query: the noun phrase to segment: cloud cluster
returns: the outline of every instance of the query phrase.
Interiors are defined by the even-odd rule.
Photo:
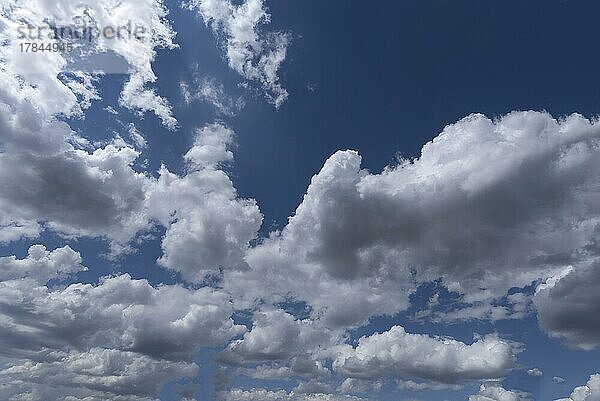
[[[171,48],[175,46],[172,41],[174,34],[166,18],[167,10],[161,1],[154,0],[113,2],[109,1],[98,1],[85,4],[75,0],[63,0],[55,2],[37,1],[23,2],[12,0],[2,4],[3,38],[10,39],[3,44],[3,52],[7,60],[4,66],[9,66],[12,73],[45,86],[49,83],[58,84],[57,73],[67,69],[89,77],[93,68],[98,68],[99,63],[93,58],[98,55],[108,55],[107,65],[117,65],[124,60],[129,79],[125,84],[121,93],[121,105],[141,112],[152,111],[161,119],[164,125],[171,129],[176,127],[177,122],[173,116],[168,101],[156,94],[155,90],[148,88],[148,84],[157,80],[151,66],[156,54],[156,48]],[[10,40],[16,40],[18,26],[25,24],[49,32],[51,26],[64,27],[75,27],[81,25],[84,20],[86,26],[107,27],[117,27],[125,25],[130,21],[137,26],[143,27],[145,34],[139,39],[134,36],[118,39],[108,39],[100,35],[97,41],[90,41],[82,47],[80,42],[76,45],[77,51],[69,55],[69,60],[59,52],[36,53],[35,55],[12,51]],[[55,40],[43,37],[44,44]],[[131,15],[136,15],[136,21],[131,21]],[[65,89],[56,94],[64,95]],[[73,58],[78,60],[73,64]]]
[[[233,160],[233,155],[228,149],[235,132],[221,124],[212,124],[198,130],[194,144],[184,156],[188,169],[186,174],[180,177],[168,171],[166,167],[161,168],[158,180],[147,193],[148,212],[167,228],[162,244],[163,254],[158,261],[162,266],[181,272],[183,277],[190,281],[200,282],[208,273],[218,273],[220,269],[230,269],[245,270],[247,266],[244,257],[250,241],[255,238],[262,222],[262,216],[254,200],[238,199],[233,184],[227,175],[219,166]]]
[[[79,254],[67,247],[48,252],[43,246],[32,246],[26,259],[7,257],[0,259],[6,270],[0,282],[0,319],[3,323],[0,338],[0,357],[3,367],[0,373],[6,384],[1,391],[18,394],[49,388],[41,399],[62,399],[67,395],[89,394],[96,397],[98,392],[109,398],[129,395],[154,398],[164,383],[197,374],[198,367],[192,362],[201,347],[215,346],[244,333],[246,327],[233,324],[231,317],[234,308],[227,294],[208,288],[189,290],[177,285],[153,287],[145,280],[134,280],[128,274],[102,279],[97,285],[76,283],[63,287],[53,287],[47,282],[84,269]],[[52,391],[56,391],[56,398],[49,398]]]
[[[440,135],[423,147],[420,157],[388,168],[379,175],[361,169],[361,158],[356,151],[340,151],[331,156],[313,179],[302,202],[285,228],[248,252],[247,259],[252,270],[242,275],[232,274],[227,284],[233,293],[243,293],[244,298],[276,300],[287,294],[306,302],[333,325],[361,324],[371,315],[395,313],[407,308],[407,297],[417,284],[441,278],[447,288],[462,295],[463,304],[482,307],[470,310],[477,318],[526,313],[526,299],[508,299],[516,307],[509,310],[489,309],[513,287],[522,287],[561,271],[565,266],[583,264],[588,258],[599,216],[600,126],[577,114],[558,121],[547,114],[534,112],[514,112],[493,121],[481,115],[473,115],[446,127]],[[275,277],[267,292],[260,292],[265,278]],[[254,283],[250,290],[238,288],[236,283]],[[348,294],[363,293],[361,300]]]
[[[268,100],[278,109],[288,97],[288,92],[280,85],[278,71],[285,58],[290,39],[288,34],[277,32],[263,33],[260,28],[270,22],[270,16],[262,0],[246,0],[240,4],[235,4],[229,0],[189,0],[183,3],[188,9],[197,11],[203,20],[223,42],[229,67],[249,81],[257,82],[263,89]]]

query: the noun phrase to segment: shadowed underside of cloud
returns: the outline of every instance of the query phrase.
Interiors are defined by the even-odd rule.
[[[38,245],[30,248],[28,257],[24,259],[9,257],[0,258],[2,273],[0,280],[0,354],[4,366],[0,373],[3,383],[0,394],[10,395],[31,391],[41,394],[41,399],[48,400],[84,394],[101,399],[124,397],[154,398],[165,383],[197,375],[198,369],[193,360],[202,347],[219,345],[244,332],[246,328],[234,324],[231,318],[233,307],[227,294],[208,288],[189,290],[177,285],[153,287],[144,280],[135,280],[126,275],[103,279],[97,285],[79,284],[53,288],[47,282],[84,269],[79,254],[67,247],[49,251]]]
[[[596,261],[590,265],[575,269],[569,268],[563,273],[549,279],[543,284],[539,286],[534,297],[534,302],[538,312],[540,327],[554,337],[565,338],[570,345],[584,349],[593,349],[600,346],[600,291],[600,261]]]

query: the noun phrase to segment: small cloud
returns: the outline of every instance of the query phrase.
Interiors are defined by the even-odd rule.
[[[533,368],[528,370],[527,369],[527,374],[534,377],[541,377],[543,376],[543,372],[539,369],[537,368]]]
[[[109,106],[103,108],[103,110],[109,113],[114,115],[118,115],[119,113],[113,107]]]
[[[562,377],[558,376],[554,376],[552,379],[553,382],[557,384],[561,384],[565,383],[566,380]]]

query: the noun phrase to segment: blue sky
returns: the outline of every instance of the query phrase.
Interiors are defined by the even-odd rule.
[[[63,0],[55,4],[8,2],[3,6],[0,105],[0,319],[5,322],[0,341],[0,398],[10,400],[297,400],[502,401],[537,400],[595,401],[600,395],[600,302],[596,289],[600,284],[600,174],[600,91],[595,83],[600,66],[595,47],[600,28],[594,19],[600,7],[593,1],[382,1],[369,4],[353,1],[192,0],[84,4]],[[86,10],[96,25],[121,24],[128,19],[150,28],[153,36],[139,43],[116,40],[84,45],[91,53],[15,53],[17,25],[69,24]],[[127,72],[99,74],[61,62],[106,52],[117,62],[126,62]]]

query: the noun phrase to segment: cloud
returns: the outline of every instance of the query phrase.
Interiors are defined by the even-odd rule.
[[[387,377],[416,378],[436,383],[453,385],[466,383],[471,381],[501,378],[514,366],[516,350],[511,344],[494,336],[487,336],[471,344],[466,344],[450,338],[441,338],[420,334],[409,334],[401,326],[394,326],[388,331],[361,338],[356,348],[347,346],[340,350],[333,363],[333,370],[348,377],[366,380],[374,380]]]
[[[448,289],[462,295],[461,302],[471,306],[481,306],[483,312],[474,317],[490,318],[527,313],[522,301],[512,300],[517,310],[492,310],[486,306],[497,304],[512,287],[523,287],[558,272],[567,265],[584,263],[599,219],[598,199],[600,127],[577,114],[557,121],[544,112],[514,112],[493,121],[477,113],[446,127],[441,134],[423,147],[420,157],[386,169],[379,175],[361,169],[361,156],[353,150],[335,152],[312,179],[303,200],[285,228],[248,252],[249,272],[226,274],[226,287],[249,302],[259,299],[277,302],[286,294],[306,302],[332,326],[360,324],[373,315],[394,314],[407,308],[408,296],[418,284],[441,278]],[[266,286],[265,277],[276,277]],[[360,298],[350,294],[363,293]]]
[[[55,231],[69,235],[88,236],[102,235],[118,241],[125,241],[146,225],[141,214],[144,200],[144,190],[150,181],[145,174],[135,172],[131,166],[140,153],[128,147],[118,148],[110,144],[104,148],[96,149],[91,153],[69,147],[55,154],[38,154],[14,149],[0,156],[0,185],[4,188],[10,188],[0,194],[0,208],[10,212],[11,218],[17,221],[46,222],[47,226]]]
[[[552,336],[566,339],[570,345],[584,349],[594,349],[600,345],[600,295],[597,290],[600,283],[600,261],[596,260],[588,266],[581,266],[574,268],[569,267],[560,274],[550,278],[544,283],[539,285],[534,296],[534,302],[538,312],[538,321],[541,328]]]
[[[594,374],[590,376],[590,377],[586,385],[577,387],[574,389],[569,398],[560,399],[555,401],[600,401],[600,374]]]
[[[330,370],[325,367],[325,359],[331,355],[331,351],[342,339],[341,333],[332,332],[322,327],[319,321],[308,319],[296,319],[291,315],[281,310],[269,309],[255,312],[253,316],[252,329],[244,334],[242,338],[231,342],[219,357],[219,361],[231,366],[240,367],[237,372],[250,377],[268,379],[295,377],[303,377],[308,381],[300,388],[307,393],[309,384],[315,388],[314,381],[330,376]]]
[[[66,400],[69,395],[72,399],[91,400],[129,400],[133,401],[154,400],[165,383],[187,377],[192,377],[198,375],[198,367],[192,363],[155,360],[143,355],[111,349],[93,348],[86,352],[56,353],[56,360],[43,362],[29,361],[0,371],[0,376],[4,384],[0,390],[0,394],[13,395],[14,399],[19,395],[27,397],[32,400]]]
[[[42,245],[34,245],[29,248],[28,255],[25,259],[18,259],[14,256],[0,257],[0,282],[11,280],[26,278],[32,279],[38,284],[44,284],[52,279],[63,278],[69,275],[77,272],[87,270],[81,263],[81,259],[80,255],[68,246],[49,251]]]
[[[60,85],[56,77],[61,70],[70,70],[85,76],[100,65],[94,57],[101,54],[107,57],[106,66],[117,65],[124,59],[127,68],[123,72],[129,74],[129,79],[124,85],[120,98],[121,105],[141,112],[152,111],[161,119],[164,125],[171,129],[175,128],[177,123],[171,112],[169,103],[146,85],[157,80],[151,66],[156,54],[156,48],[175,48],[172,39],[175,34],[171,28],[166,17],[168,11],[161,1],[148,0],[140,2],[124,1],[115,5],[112,1],[101,1],[84,4],[73,0],[63,0],[51,3],[35,0],[26,2],[11,1],[3,6],[1,14],[5,24],[4,36],[15,38],[18,25],[24,23],[36,27],[42,27],[49,32],[50,24],[57,26],[74,26],[76,18],[85,19],[88,26],[105,27],[117,27],[127,24],[132,14],[136,16],[135,24],[144,28],[146,34],[140,40],[133,37],[126,39],[110,40],[100,36],[97,41],[87,43],[84,48],[78,48],[68,56],[78,61],[69,63],[59,52],[47,52],[52,54],[35,54],[34,64],[38,66],[36,70],[32,72],[32,56],[10,51],[10,42],[4,46],[8,61],[5,65],[12,66],[12,74],[20,74],[26,81],[47,84]],[[42,77],[36,77],[30,72],[43,73]],[[55,95],[61,95],[66,91],[62,90]],[[23,75],[22,71],[29,73]]]
[[[513,391],[507,390],[501,387],[499,383],[489,382],[491,383],[482,384],[478,393],[474,395],[469,396],[469,401],[527,401],[531,399],[528,394],[520,391]]]
[[[192,361],[202,347],[216,346],[244,333],[245,327],[234,324],[231,318],[233,307],[227,294],[210,288],[189,290],[177,285],[152,286],[145,280],[134,280],[128,274],[101,279],[97,285],[77,283],[54,287],[45,282],[85,269],[80,263],[80,255],[66,246],[49,252],[42,246],[32,246],[26,259],[18,259],[13,256],[0,259],[4,268],[0,283],[0,355],[2,366],[0,373],[6,384],[1,391],[24,394],[50,386],[58,391],[55,398],[45,394],[44,399],[63,399],[67,395],[77,396],[82,392],[103,399],[129,395],[156,397],[163,383],[195,375],[198,368]]]
[[[278,71],[285,58],[290,39],[288,34],[277,32],[262,33],[260,28],[270,22],[270,16],[262,0],[245,0],[242,4],[235,5],[229,0],[190,0],[183,3],[186,8],[197,11],[203,20],[223,42],[229,67],[249,81],[257,82],[263,89],[268,100],[278,109],[288,97],[288,93],[279,82]]]
[[[68,236],[103,236],[125,250],[124,243],[147,225],[143,212],[144,190],[151,180],[143,173],[135,171],[132,165],[140,153],[129,146],[112,144],[95,149],[89,141],[73,131],[62,119],[81,117],[92,101],[99,98],[95,88],[96,76],[88,70],[74,68],[61,52],[38,52],[28,55],[13,50],[17,27],[24,23],[48,29],[49,24],[72,26],[76,17],[88,16],[90,25],[118,26],[129,20],[133,8],[139,23],[148,28],[148,41],[132,44],[121,40],[92,42],[88,54],[109,53],[126,60],[130,76],[122,95],[126,107],[155,111],[170,128],[175,124],[165,100],[151,94],[146,84],[156,79],[151,68],[157,46],[171,47],[172,32],[165,18],[166,11],[161,2],[154,1],[113,3],[101,1],[85,7],[82,3],[65,0],[52,3],[41,1],[21,2],[11,1],[3,5],[0,16],[2,20],[0,52],[4,61],[0,66],[1,89],[0,94],[0,184],[5,189],[0,196],[0,242],[37,237],[46,227]],[[143,147],[142,136],[133,134],[137,147]],[[152,104],[161,104],[160,110]]]
[[[543,372],[539,369],[537,368],[527,369],[527,374],[533,377],[541,377],[543,376]]]
[[[221,124],[211,124],[198,131],[194,145],[184,156],[188,169],[187,175],[180,177],[170,172],[163,165],[158,181],[147,194],[148,212],[167,228],[162,244],[163,254],[157,262],[163,266],[181,272],[184,279],[200,282],[209,273],[218,273],[220,269],[248,269],[244,257],[250,241],[255,238],[262,222],[262,216],[254,200],[250,200],[237,198],[236,191],[228,175],[217,167],[233,160],[233,154],[227,149],[233,140],[234,132]]]
[[[180,81],[180,91],[185,103],[188,104],[198,100],[205,102],[213,106],[217,113],[225,116],[232,117],[244,107],[244,101],[242,97],[234,99],[226,93],[223,85],[214,79],[205,78],[195,77],[191,83]]]

